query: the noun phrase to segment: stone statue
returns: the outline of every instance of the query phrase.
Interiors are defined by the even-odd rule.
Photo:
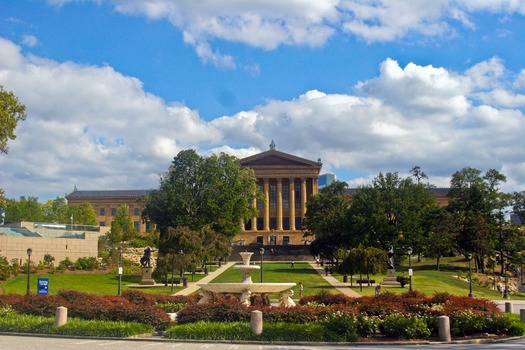
[[[390,247],[387,254],[388,254],[388,269],[394,269],[394,248],[392,247]]]
[[[292,300],[291,296],[295,295],[294,294],[293,290],[289,289],[291,290],[286,290],[280,293],[279,300],[279,306],[284,307],[291,307],[295,306],[295,302]]]

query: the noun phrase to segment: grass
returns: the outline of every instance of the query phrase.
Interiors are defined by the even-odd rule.
[[[469,291],[468,272],[468,263],[463,257],[447,257],[442,259],[440,271],[436,271],[436,260],[423,258],[420,263],[414,258],[412,265],[413,272],[412,283],[413,290],[419,291],[427,295],[432,295],[438,292],[446,292],[457,295],[468,295]],[[492,300],[503,299],[500,293],[475,282],[476,274],[473,272],[473,292],[476,297]],[[352,289],[363,295],[375,295],[374,286],[369,287],[364,285],[361,290],[358,284],[354,283]],[[383,290],[387,290],[394,293],[403,293],[408,291],[409,287],[407,284],[404,288],[388,287],[383,287]],[[401,266],[397,268],[396,275],[403,274],[408,275],[408,262],[405,261]],[[384,279],[385,275],[378,274],[369,277],[379,283]],[[522,295],[511,295],[511,299],[520,300],[525,299]],[[343,281],[343,276],[338,274],[333,274],[338,280]],[[463,276],[461,280],[458,275]]]
[[[336,293],[335,289],[307,263],[303,262],[297,262],[293,268],[287,263],[268,262],[263,264],[263,282],[272,283],[296,283],[296,287],[293,288],[294,292],[294,298],[298,300],[299,294],[299,289],[298,285],[301,281],[304,287],[303,296],[311,295],[315,295],[321,290],[329,290]],[[210,282],[215,283],[229,283],[242,282],[242,274],[240,270],[231,267]],[[252,274],[252,281],[259,284],[261,280],[261,270],[254,270]]]
[[[102,274],[98,273],[56,273],[52,274],[44,273],[35,273],[31,274],[31,278],[30,287],[31,293],[37,293],[37,284],[38,278],[48,278],[49,282],[49,287],[48,294],[53,295],[64,289],[73,289],[83,291],[97,295],[116,295],[118,290],[118,274],[110,272]],[[124,274],[122,277],[122,291],[131,289],[138,290],[153,294],[172,294],[171,289],[171,285],[166,286],[162,285],[157,287],[137,288],[128,287],[129,284],[138,284],[141,279],[141,275],[135,274]],[[27,275],[22,274],[12,278],[7,281],[0,282],[0,290],[5,294],[24,294],[27,289]],[[186,275],[189,282],[195,282],[203,278],[205,274]],[[174,284],[173,293],[180,291],[184,287],[175,285]]]

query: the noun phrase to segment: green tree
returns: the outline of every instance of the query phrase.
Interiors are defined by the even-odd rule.
[[[490,256],[495,249],[500,249],[503,231],[507,224],[503,210],[509,203],[508,196],[499,190],[500,184],[506,181],[506,177],[492,168],[483,175],[480,170],[469,167],[466,167],[452,174],[451,189],[449,193],[450,200],[447,208],[454,216],[458,233],[458,245],[463,254],[472,253],[475,259],[477,269],[484,271],[485,263],[485,258]],[[503,251],[501,256],[503,260]]]
[[[8,140],[13,140],[17,137],[14,132],[17,126],[19,120],[25,120],[26,116],[25,110],[25,106],[19,102],[18,98],[10,91],[6,91],[2,85],[0,85],[0,153],[8,153],[9,149],[7,145]]]
[[[320,190],[318,194],[311,196],[307,204],[307,209],[305,217],[304,224],[307,230],[306,234],[316,238],[310,246],[310,250],[313,255],[319,255],[320,257],[337,263],[337,249],[344,247],[348,248],[352,247],[352,237],[349,233],[348,220],[349,209],[350,207],[348,198],[345,197],[347,186],[345,182],[336,181]]]
[[[44,216],[44,221],[50,223],[69,223],[69,208],[65,199],[66,198],[62,198],[58,197],[52,200],[48,200],[42,207]]]
[[[24,221],[36,222],[40,222],[44,221],[44,212],[42,206],[38,201],[38,198],[34,196],[27,197],[23,196],[18,200],[10,199],[6,200],[4,208],[5,214],[5,222],[6,224],[19,222]]]
[[[201,157],[193,150],[183,150],[175,157],[167,173],[161,177],[159,188],[146,197],[144,203],[143,218],[156,225],[161,234],[161,240],[169,228],[180,228],[185,227],[192,231],[199,231],[206,227],[231,239],[240,232],[239,222],[243,219],[247,220],[258,214],[252,204],[257,192],[256,180],[253,171],[249,169],[241,169],[239,160],[235,157],[224,154]],[[161,243],[160,252],[164,254],[169,247],[164,247]]]
[[[132,238],[136,237],[137,233],[133,226],[131,219],[128,212],[129,209],[127,205],[123,205],[118,208],[115,216],[113,221],[112,221],[110,230],[105,236],[103,242],[99,242],[99,245],[105,245],[107,249],[112,249],[121,244],[122,242],[131,240]]]
[[[360,186],[352,197],[352,202],[350,213],[353,234],[360,238],[361,242],[366,246],[376,247],[385,250],[394,247],[394,251],[411,246],[415,253],[420,253],[424,247],[421,238],[424,231],[423,222],[427,212],[435,205],[435,201],[430,192],[430,185],[415,183],[410,177],[402,178],[396,173],[380,173],[374,180],[371,186]]]
[[[444,256],[451,255],[456,251],[457,243],[457,233],[456,233],[452,215],[444,208],[436,205],[428,212],[423,222],[425,246],[424,254],[430,257],[436,257],[436,269],[440,271],[440,259]]]
[[[373,275],[386,272],[387,268],[387,261],[388,257],[386,252],[381,249],[373,247],[364,247],[363,245],[359,245],[358,247],[351,249],[346,257],[338,268],[338,272],[351,275],[359,274],[361,280],[363,274],[366,275],[368,281],[370,281],[370,275]]]
[[[92,205],[88,202],[83,202],[78,206],[74,205],[69,207],[68,215],[70,219],[73,215],[74,225],[98,225],[96,218],[96,213]]]

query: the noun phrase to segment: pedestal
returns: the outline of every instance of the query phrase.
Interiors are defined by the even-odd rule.
[[[388,269],[387,272],[386,276],[381,285],[385,287],[401,287],[401,285],[396,279],[395,273],[395,269]]]
[[[139,281],[139,285],[155,285],[155,281],[152,278],[153,267],[143,267],[142,270],[142,278],[140,282]]]

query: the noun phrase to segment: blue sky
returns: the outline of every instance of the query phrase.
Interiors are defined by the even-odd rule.
[[[175,0],[22,1],[0,0],[0,85],[14,92],[27,107],[28,118],[17,127],[17,139],[9,143],[10,154],[0,156],[0,184],[8,198],[35,195],[42,200],[64,195],[74,189],[111,189],[154,188],[178,151],[192,147],[204,155],[219,151],[243,157],[266,150],[272,138],[279,150],[314,160],[322,158],[324,172],[330,171],[352,186],[367,183],[380,172],[397,171],[404,175],[417,164],[428,174],[430,183],[447,187],[452,173],[468,165],[483,171],[493,168],[507,175],[506,191],[525,190],[525,132],[525,2],[506,0],[421,0],[371,1],[359,0],[268,0],[262,1],[218,0],[189,1]]]

